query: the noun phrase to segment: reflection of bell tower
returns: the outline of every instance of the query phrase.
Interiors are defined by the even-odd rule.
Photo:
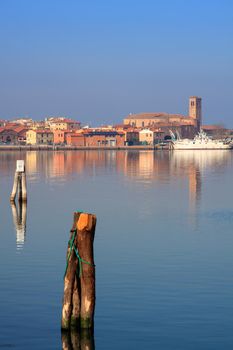
[[[202,122],[202,99],[199,97],[195,96],[191,96],[189,99],[189,116],[197,121],[197,128],[199,132]]]

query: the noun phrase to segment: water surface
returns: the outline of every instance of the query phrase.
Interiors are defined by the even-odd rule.
[[[173,152],[133,151],[80,151],[32,152],[0,152],[0,238],[1,242],[0,249],[0,348],[33,349],[61,349],[60,319],[66,249],[74,211],[81,210],[97,214],[97,226],[95,240],[95,255],[97,286],[97,299],[95,319],[95,349],[232,349],[233,345],[233,229],[233,188],[232,184],[233,164],[233,153],[229,151],[177,151]],[[16,159],[26,160],[28,192],[28,203],[25,213],[16,212],[9,202],[9,196],[12,188]]]

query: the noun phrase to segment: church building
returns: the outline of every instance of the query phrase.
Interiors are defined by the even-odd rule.
[[[149,129],[155,128],[160,129],[166,133],[169,133],[169,130],[176,131],[180,133],[182,137],[193,137],[200,129],[202,122],[202,113],[201,98],[196,96],[191,96],[189,99],[189,115],[185,116],[180,114],[171,114],[160,112],[162,113],[157,112],[153,113],[154,112],[147,113],[129,114],[123,121],[125,125],[130,125],[137,128],[151,128]]]

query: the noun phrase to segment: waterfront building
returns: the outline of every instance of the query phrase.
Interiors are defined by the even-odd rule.
[[[73,133],[71,130],[63,130],[57,129],[59,130],[53,130],[54,138],[54,144],[66,144],[67,142],[67,135]]]
[[[124,146],[125,142],[125,135],[123,132],[109,131],[94,131],[92,132],[87,132],[84,133],[85,139],[85,144],[86,146],[103,147],[107,146],[108,147],[117,147]]]
[[[18,142],[18,135],[16,131],[10,128],[2,127],[4,128],[0,128],[0,142],[4,144],[17,144]]]
[[[94,131],[90,130],[86,130],[82,132],[84,133],[71,133],[67,134],[67,145],[79,146],[96,147],[117,147],[124,146],[125,142],[125,135],[123,132],[111,131],[102,131],[96,130]]]
[[[113,126],[112,130],[119,132],[123,132],[125,135],[125,145],[139,145],[139,131],[141,131],[137,128],[134,128],[129,125],[123,124],[118,124]]]
[[[125,136],[125,145],[138,145],[139,143],[139,130],[135,129],[128,129],[127,131],[127,129],[123,131],[123,132]]]
[[[80,133],[76,133],[72,132],[73,133],[68,133],[66,136],[66,141],[67,145],[72,146],[76,146],[81,147],[85,146],[85,138],[84,134]]]
[[[142,144],[149,145],[153,145],[154,143],[154,135],[153,131],[152,131],[148,129],[142,129],[139,133],[139,142]]]
[[[26,143],[30,145],[41,144],[53,144],[54,138],[53,132],[51,130],[47,130],[47,129],[45,130],[28,130],[26,133]]]
[[[160,129],[154,129],[150,128],[152,129],[143,129],[140,131],[139,132],[139,140],[140,144],[153,145],[157,143],[162,141],[164,138],[164,134],[166,133]]]
[[[26,132],[28,131],[27,127],[26,127],[22,125],[23,126],[18,126],[13,129],[16,133],[17,131],[17,144],[26,144]]]
[[[26,141],[26,134],[27,128],[23,126],[18,126],[17,124],[9,123],[5,126],[1,128],[0,126],[0,142],[4,144],[24,144]]]

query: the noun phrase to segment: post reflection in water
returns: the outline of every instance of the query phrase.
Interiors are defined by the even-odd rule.
[[[16,244],[17,250],[21,250],[23,248],[25,240],[26,234],[26,228],[27,208],[27,202],[23,201],[24,202],[19,201],[18,204],[18,209],[17,207],[15,203],[16,202],[11,202],[12,214],[14,224],[16,232]]]
[[[62,350],[95,350],[94,333],[92,330],[86,329],[79,329],[81,330],[61,331],[61,334]]]

